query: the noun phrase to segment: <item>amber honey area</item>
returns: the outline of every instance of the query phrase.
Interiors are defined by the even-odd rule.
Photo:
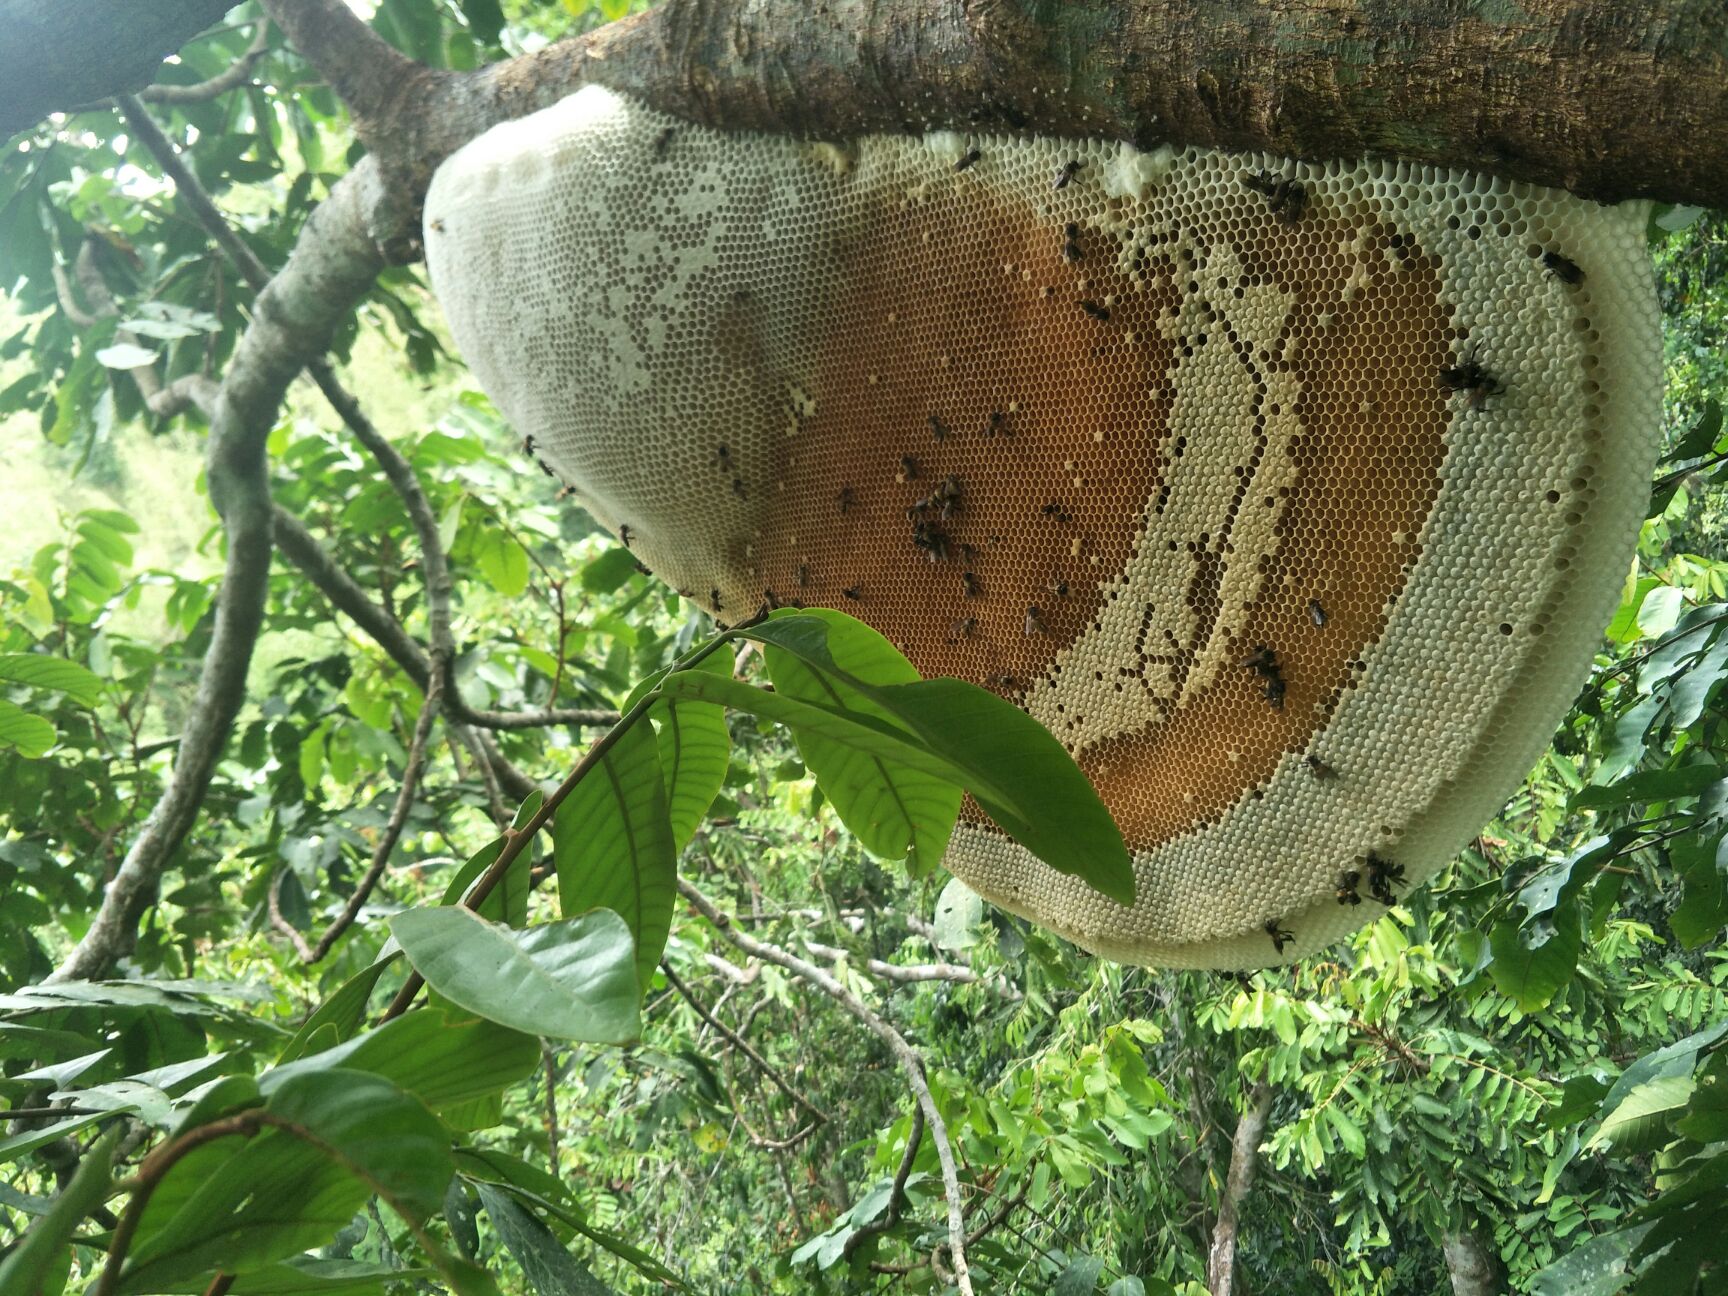
[[[1420,549],[1416,540],[1437,493],[1449,407],[1435,374],[1452,359],[1455,339],[1434,265],[1410,236],[1384,225],[1357,230],[1322,212],[1291,225],[1251,189],[1202,213],[1177,211],[1159,233],[1007,208],[961,176],[922,199],[905,201],[843,251],[842,292],[819,327],[817,378],[766,472],[750,475],[737,446],[717,447],[710,468],[769,500],[765,522],[739,555],[766,602],[842,607],[885,633],[926,674],[951,674],[988,685],[1039,715],[1077,756],[1138,851],[1207,823],[1267,779],[1283,754],[1309,749],[1345,690],[1352,688]],[[1263,302],[1281,303],[1269,329]]]

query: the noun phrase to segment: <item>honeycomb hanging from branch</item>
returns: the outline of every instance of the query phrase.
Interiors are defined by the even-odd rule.
[[[1580,683],[1621,583],[1645,501],[1659,412],[1659,329],[1638,203],[1614,208],[1486,177],[1386,162],[1316,165],[1206,151],[984,136],[868,137],[845,146],[709,132],[591,87],[539,115],[496,128],[452,157],[436,175],[427,204],[427,261],[461,352],[502,411],[585,506],[660,575],[728,621],[773,603],[833,606],[862,617],[928,673],[968,678],[1019,702],[1067,745],[1117,818],[1136,861],[1138,901],[1125,908],[1038,863],[968,806],[945,863],[987,897],[1113,959],[1162,965],[1241,967],[1289,959],[1335,940],[1444,864],[1499,806],[1541,751]]]

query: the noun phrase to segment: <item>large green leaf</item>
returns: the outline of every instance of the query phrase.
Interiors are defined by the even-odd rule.
[[[101,679],[83,666],[63,658],[37,653],[0,653],[0,681],[24,684],[39,688],[63,692],[74,701],[84,706],[93,706],[100,695]]]
[[[272,1092],[289,1078],[309,1072],[344,1068],[377,1074],[411,1093],[436,1112],[498,1093],[532,1073],[540,1063],[540,1049],[534,1037],[481,1018],[456,1021],[437,1009],[427,1008],[406,1014],[336,1046],[277,1068],[261,1078],[265,1093]]]
[[[54,725],[44,718],[32,714],[7,699],[0,698],[0,748],[9,747],[15,749],[24,757],[34,759],[42,757],[53,745],[58,735]]]
[[[391,919],[391,928],[413,966],[433,989],[461,1007],[497,1023],[539,1036],[603,1043],[628,1043],[638,1037],[638,995],[634,944],[628,927],[618,915],[602,910],[516,932],[490,923],[462,908],[440,907],[408,910]]]
[[[1628,1091],[1604,1118],[1595,1133],[1586,1145],[1586,1149],[1613,1148],[1623,1153],[1652,1152],[1673,1141],[1672,1124],[1685,1110],[1696,1085],[1691,1075],[1669,1075],[1647,1081]]]
[[[1510,919],[1496,924],[1489,935],[1493,958],[1488,969],[1497,988],[1515,1001],[1524,1012],[1542,1009],[1571,978],[1582,946],[1581,922],[1576,903],[1570,902],[1555,909],[1553,930],[1538,934]]]
[[[308,1071],[288,1078],[267,1098],[264,1127],[250,1138],[237,1134],[217,1139],[185,1156],[164,1177],[145,1208],[118,1290],[141,1294],[218,1270],[244,1275],[329,1241],[375,1193],[408,1222],[416,1225],[439,1206],[453,1169],[447,1132],[417,1099],[379,1077],[357,1070]]]
[[[425,1281],[437,1277],[436,1271],[428,1268],[395,1269],[349,1259],[298,1258],[272,1265],[235,1279],[229,1290],[232,1296],[369,1296],[396,1288],[406,1290],[409,1283],[425,1291]],[[163,1290],[187,1296],[198,1296],[208,1288],[207,1282],[193,1280]]]
[[[932,867],[939,862],[960,810],[963,792],[955,782],[900,763],[815,731],[794,731],[799,750],[840,817],[870,852],[891,860],[911,854],[915,866]],[[770,641],[764,657],[777,693],[847,713],[859,714],[904,729],[898,718],[834,672]],[[846,617],[826,621],[825,649],[829,660],[850,678],[876,687],[917,682],[919,674],[888,640],[864,624]]]
[[[778,614],[743,633],[792,655],[864,695],[962,774],[958,781],[1005,832],[1057,871],[1073,875],[1121,903],[1132,903],[1135,886],[1132,866],[1122,835],[1087,778],[1052,734],[1019,708],[981,688],[951,678],[873,685],[850,674],[830,651],[829,639],[836,634],[849,653],[856,640],[843,613],[815,611]]]
[[[50,1289],[50,1277],[57,1274],[63,1282],[69,1243],[83,1220],[103,1202],[110,1192],[110,1169],[124,1125],[109,1130],[86,1152],[72,1178],[47,1211],[24,1236],[0,1265],[0,1291],[10,1296],[44,1296]]]
[[[538,1296],[612,1296],[612,1291],[569,1253],[545,1225],[508,1194],[479,1181],[475,1186],[482,1203],[498,1234],[521,1267],[524,1275]]]
[[[723,784],[730,757],[730,739],[724,707],[693,701],[674,702],[661,698],[647,713],[656,728],[668,814],[675,852],[689,842]],[[729,645],[724,645],[691,668],[730,679],[736,661]]]
[[[647,988],[670,931],[676,880],[676,854],[662,779],[660,750],[650,726],[638,723],[616,732],[614,742],[561,803],[554,816],[554,858],[558,876],[561,912],[566,916],[607,908],[625,921],[634,940],[637,986]]]

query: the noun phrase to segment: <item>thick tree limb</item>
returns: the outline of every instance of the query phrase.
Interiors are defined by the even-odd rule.
[[[947,1127],[924,1076],[923,1059],[899,1032],[827,971],[787,951],[743,932],[690,881],[679,878],[679,891],[727,941],[751,956],[779,965],[836,1001],[882,1040],[902,1067],[923,1111],[941,1166],[948,1211],[948,1248],[955,1282],[963,1296],[974,1296],[966,1254],[966,1231],[957,1170]]]
[[[1273,1088],[1264,1081],[1255,1084],[1246,1108],[1239,1119],[1232,1142],[1231,1158],[1226,1183],[1208,1253],[1207,1286],[1211,1296],[1232,1296],[1235,1258],[1241,1207],[1251,1189],[1257,1166],[1258,1149],[1264,1137],[1273,1101]]]
[[[235,0],[91,0],[9,0],[0,16],[0,142],[40,121],[51,112],[69,109],[147,86],[164,58],[172,54],[234,7]]]
[[[1493,1296],[1502,1291],[1500,1265],[1497,1257],[1474,1222],[1444,1235],[1442,1250],[1454,1296]]]
[[[670,0],[654,10],[436,88],[440,102],[423,106],[414,140],[434,152],[483,120],[524,115],[591,81],[634,94],[677,116],[715,126],[835,137],[939,128],[1121,138],[1140,144],[1196,144],[1325,160],[1379,155],[1492,172],[1612,201],[1639,196],[1728,207],[1728,11],[1716,0],[1574,0],[1483,12],[1446,0],[1414,0],[1398,5],[1269,3],[1265,0],[1069,0],[833,0],[821,5]]]

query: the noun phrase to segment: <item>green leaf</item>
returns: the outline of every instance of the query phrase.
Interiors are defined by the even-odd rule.
[[[691,840],[724,783],[731,747],[724,708],[701,702],[660,700],[656,701],[647,713],[656,728],[669,823],[675,852],[680,850]],[[723,645],[691,668],[730,679],[736,663],[730,645]]]
[[[1527,1013],[1544,1007],[1572,977],[1582,945],[1581,923],[1575,903],[1555,909],[1553,932],[1533,945],[1539,936],[1509,920],[1495,924],[1489,939],[1494,958],[1488,969],[1497,988],[1517,1003]]]
[[[1051,1289],[1052,1296],[1086,1296],[1096,1290],[1097,1282],[1103,1268],[1103,1259],[1093,1256],[1082,1256],[1074,1259],[1056,1280]]]
[[[436,1270],[421,1268],[394,1269],[351,1259],[297,1258],[236,1278],[229,1290],[232,1296],[371,1296],[388,1291],[393,1287],[427,1289],[425,1281],[436,1277]],[[163,1290],[197,1296],[207,1289],[208,1283],[193,1281]]]
[[[346,982],[312,1014],[278,1055],[278,1065],[290,1062],[303,1055],[314,1034],[326,1026],[333,1027],[340,1038],[346,1039],[362,1024],[371,994],[380,976],[400,956],[394,952],[371,964]]]
[[[635,942],[637,985],[647,988],[669,935],[676,884],[676,852],[662,779],[660,750],[651,726],[638,723],[613,731],[611,745],[558,807],[554,817],[553,848],[563,915],[575,915],[594,909],[609,909],[625,921]]]
[[[1633,803],[1662,802],[1682,797],[1698,795],[1724,776],[1722,769],[1716,765],[1704,764],[1668,769],[1644,770],[1621,779],[1609,786],[1589,786],[1572,799],[1572,809],[1598,809]]]
[[[295,1074],[343,1068],[377,1074],[416,1096],[436,1113],[496,1094],[534,1073],[540,1062],[540,1049],[533,1036],[483,1019],[452,1019],[451,1015],[431,1007],[409,1013],[341,1044],[266,1073],[262,1080],[267,1093]]]
[[[915,865],[932,866],[941,860],[961,806],[962,788],[952,780],[913,768],[816,732],[793,731],[801,754],[838,814],[869,852],[885,859],[911,856]],[[883,636],[862,623],[839,615],[825,624],[824,659],[814,662],[803,654],[780,647],[770,635],[764,657],[777,693],[847,714],[858,714],[910,733],[898,717],[848,683],[846,677],[875,687],[917,682],[918,672]]]
[[[82,1222],[111,1194],[110,1171],[124,1127],[124,1121],[105,1133],[83,1156],[69,1183],[0,1264],[0,1291],[12,1296],[50,1296],[49,1276],[58,1274],[63,1284],[70,1243]]]
[[[474,557],[484,577],[498,593],[508,598],[514,598],[522,594],[527,587],[529,576],[529,562],[526,552],[520,543],[503,531],[487,528],[476,537],[473,551]]]
[[[1546,1266],[1531,1278],[1529,1296],[1613,1296],[1622,1291],[1627,1280],[1626,1260],[1648,1227],[1612,1231],[1590,1239]]]
[[[1089,781],[1059,742],[1045,727],[1010,703],[981,688],[948,678],[875,686],[851,676],[831,656],[827,643],[834,626],[859,624],[839,613],[820,610],[777,614],[743,634],[776,646],[861,692],[964,773],[960,781],[1000,828],[1054,869],[1076,877],[1123,904],[1132,903],[1135,887],[1133,868],[1121,834]],[[850,647],[854,633],[846,629],[844,642]]]
[[[622,587],[637,571],[637,560],[627,548],[611,548],[589,562],[582,568],[581,583],[584,589],[592,593],[604,594],[613,592]]]
[[[99,697],[102,685],[101,679],[86,668],[67,659],[36,653],[0,653],[0,681],[7,681],[62,692],[81,706],[93,706]]]
[[[521,1267],[524,1275],[538,1296],[612,1296],[612,1290],[603,1284],[565,1249],[546,1226],[508,1194],[480,1181],[475,1186],[482,1203],[498,1234]]]
[[[1589,1149],[1611,1148],[1627,1153],[1654,1151],[1673,1141],[1671,1124],[1685,1108],[1694,1088],[1694,1079],[1688,1075],[1669,1075],[1648,1081],[1633,1088],[1610,1110],[1585,1146]]]
[[[374,1192],[414,1226],[438,1207],[453,1170],[448,1137],[441,1124],[414,1098],[379,1077],[359,1071],[309,1071],[289,1078],[270,1096],[263,1111],[264,1126],[250,1138],[238,1132],[205,1144],[177,1161],[160,1182],[145,1209],[118,1289],[124,1293],[144,1293],[217,1270],[243,1275],[329,1241]]]
[[[1665,463],[1681,463],[1706,456],[1712,452],[1723,427],[1723,414],[1720,404],[1714,400],[1708,400],[1699,419],[1664,460]]]
[[[47,720],[29,713],[7,699],[0,698],[0,747],[11,747],[28,759],[40,758],[52,747],[57,737],[56,728]]]
[[[517,932],[488,923],[464,908],[417,908],[395,915],[390,926],[413,966],[434,990],[471,1012],[528,1034],[597,1043],[626,1043],[638,1037],[638,997],[634,944],[624,919],[603,910]]]

